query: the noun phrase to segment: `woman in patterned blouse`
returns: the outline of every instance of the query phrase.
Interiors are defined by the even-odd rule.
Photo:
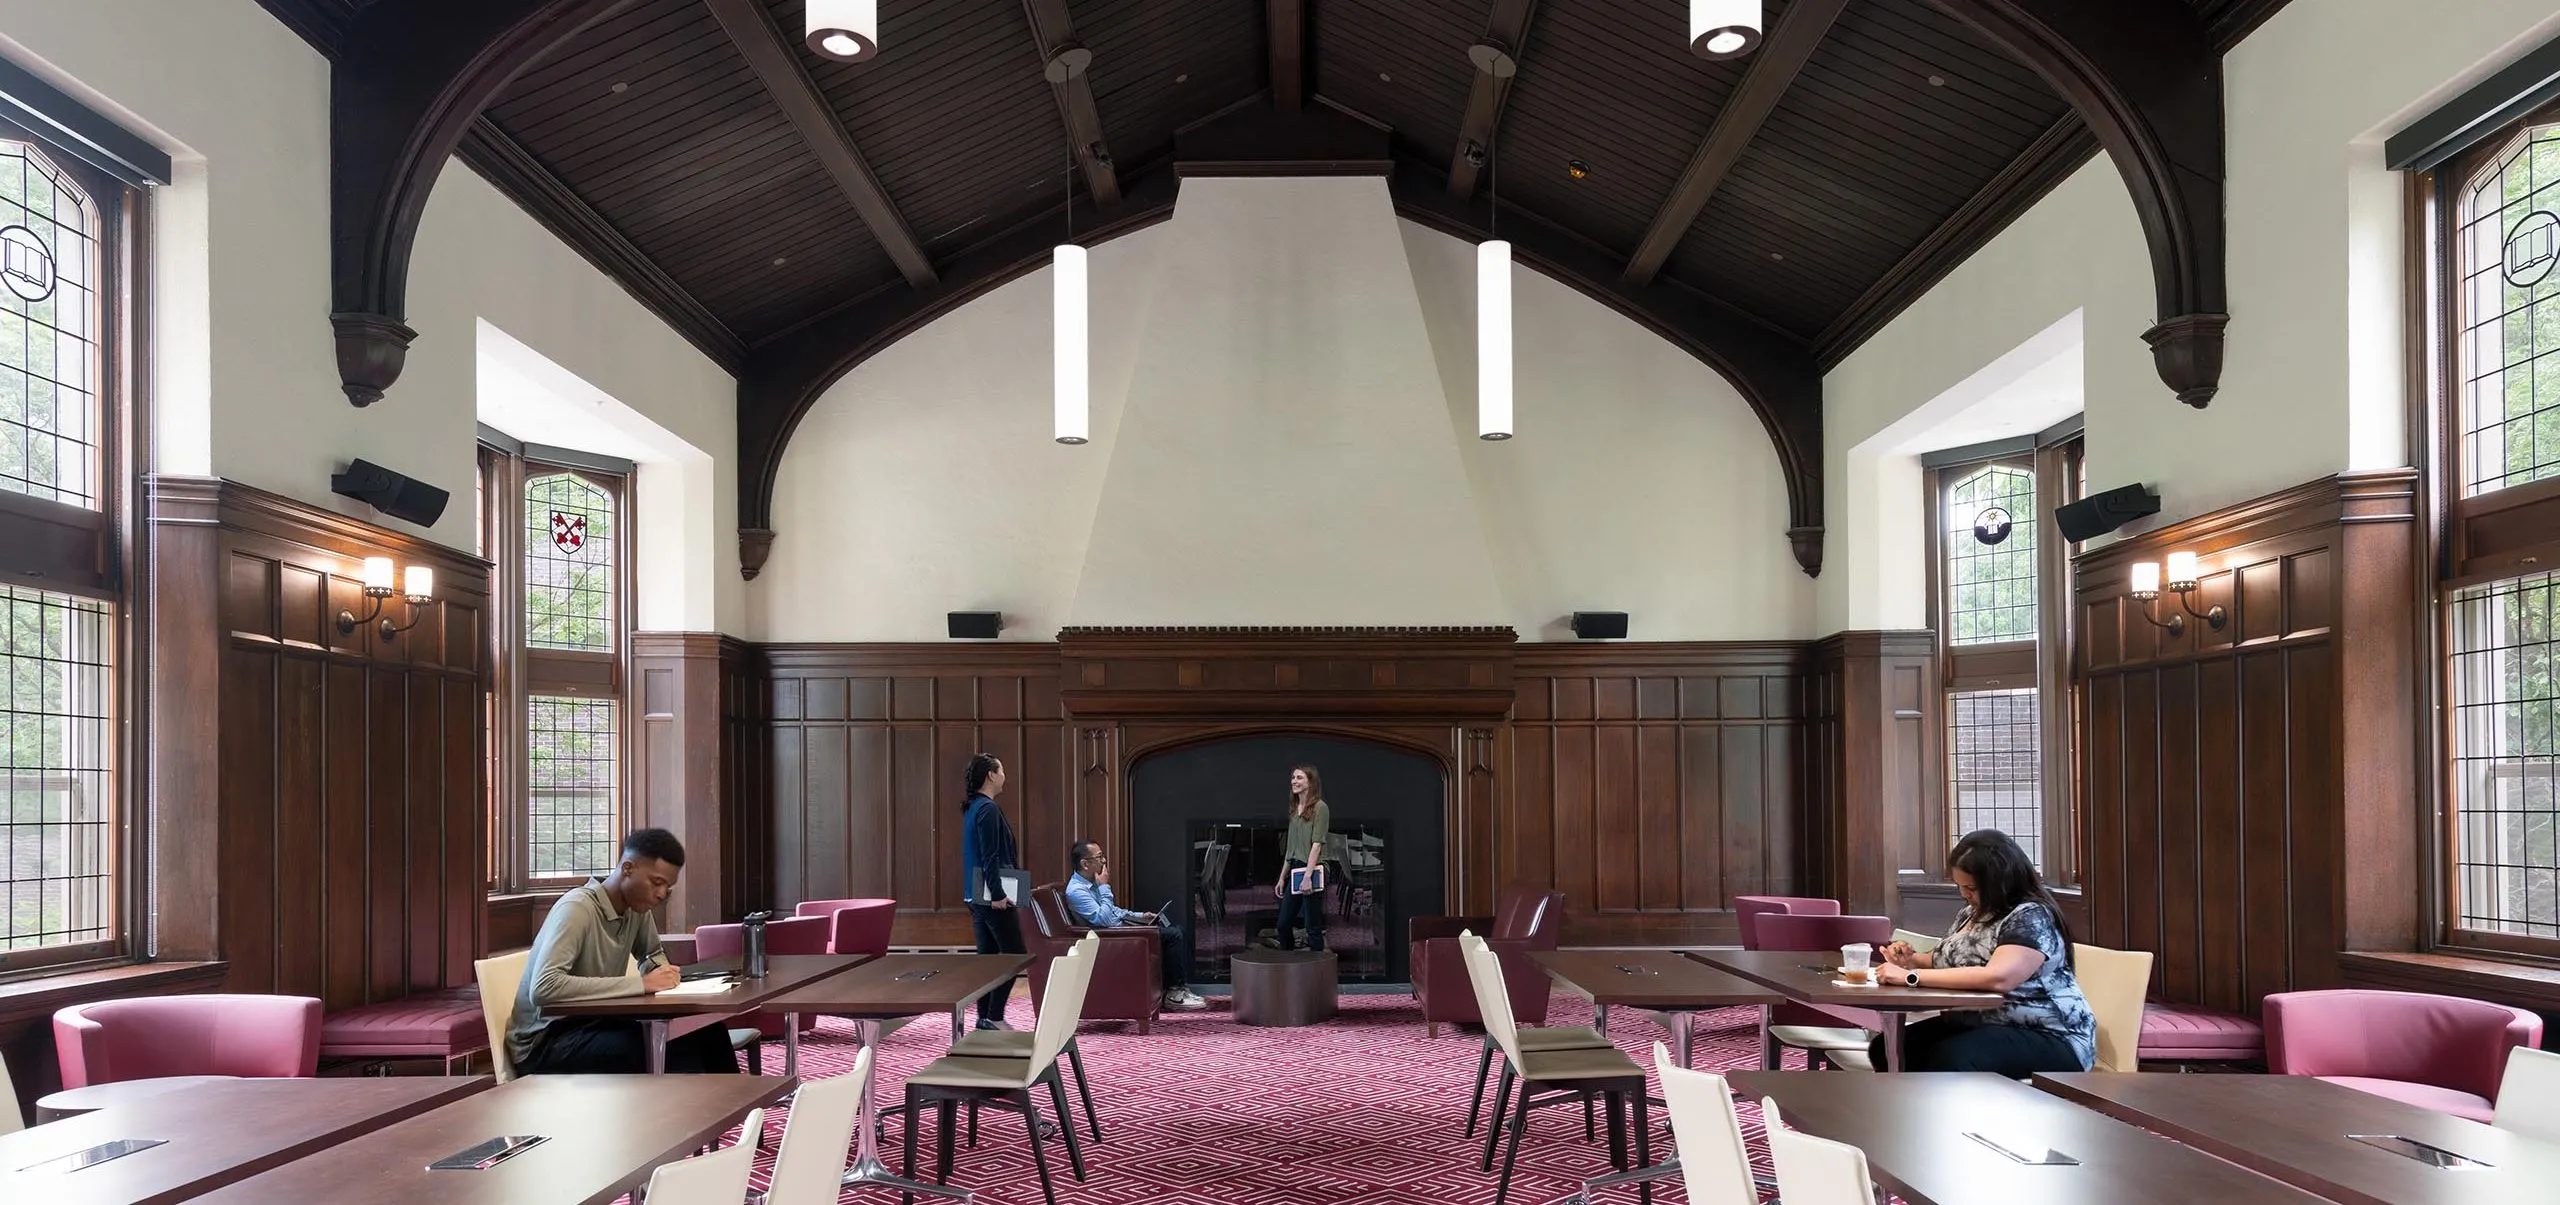
[[[1881,982],[1942,989],[2001,992],[2007,1001],[1996,1009],[1948,1012],[1910,1025],[1903,1036],[1905,1071],[1986,1071],[2021,1078],[2036,1072],[2086,1071],[2095,1058],[2095,1018],[2072,973],[2071,935],[2055,901],[2022,848],[2005,833],[1986,829],[1966,835],[1949,854],[1947,867],[1966,904],[1942,945],[1928,954],[1897,941],[1882,952]],[[1880,1037],[1871,1053],[1875,1066],[1885,1065]]]

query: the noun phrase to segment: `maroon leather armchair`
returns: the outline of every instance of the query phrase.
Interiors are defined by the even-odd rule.
[[[1089,931],[1100,933],[1102,940],[1081,1019],[1134,1021],[1139,1034],[1146,1034],[1161,1011],[1163,988],[1160,939],[1154,926],[1129,926],[1095,929],[1071,923],[1060,883],[1036,886],[1021,922],[1024,949],[1033,959],[1030,969],[1034,1001],[1044,999],[1050,961],[1063,954]]]
[[[1464,930],[1483,936],[1500,960],[1516,1023],[1534,1025],[1545,1024],[1551,988],[1546,972],[1526,956],[1531,952],[1558,949],[1564,905],[1564,893],[1517,886],[1504,889],[1495,916],[1415,917],[1410,922],[1410,970],[1414,996],[1423,1011],[1427,1036],[1436,1038],[1440,1025],[1482,1021],[1457,937]]]

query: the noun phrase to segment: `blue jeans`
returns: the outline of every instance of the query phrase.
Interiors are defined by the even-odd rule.
[[[1325,922],[1324,907],[1325,893],[1296,894],[1284,892],[1280,898],[1276,937],[1279,948],[1285,950],[1296,949],[1294,929],[1301,920],[1307,929],[1307,948],[1316,951],[1325,950],[1324,928]],[[1292,859],[1287,864],[1289,870],[1305,867],[1304,861]]]

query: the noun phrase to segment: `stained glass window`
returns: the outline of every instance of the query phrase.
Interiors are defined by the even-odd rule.
[[[0,488],[85,508],[99,507],[98,324],[96,206],[42,152],[21,142],[0,141]]]
[[[2466,497],[2560,475],[2560,270],[2560,145],[2560,123],[2527,130],[2464,187],[2455,239],[2461,308],[2458,394],[2462,480]]]
[[[609,652],[615,648],[614,624],[616,535],[614,498],[606,490],[576,474],[555,473],[529,479],[525,491],[525,644],[532,648]]]
[[[2036,493],[2034,473],[2025,467],[1995,464],[1968,471],[1946,486],[1942,511],[1946,640],[1952,645],[2034,640],[2037,636]]]

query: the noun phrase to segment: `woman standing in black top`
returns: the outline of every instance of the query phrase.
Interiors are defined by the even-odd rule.
[[[1017,867],[1016,845],[1009,822],[994,800],[1007,781],[1001,761],[989,753],[978,753],[970,759],[964,771],[963,881],[978,954],[1025,952],[1018,917],[996,871]],[[979,997],[977,1028],[997,1031],[1008,1027],[1003,1020],[1011,989],[1011,980]]]

